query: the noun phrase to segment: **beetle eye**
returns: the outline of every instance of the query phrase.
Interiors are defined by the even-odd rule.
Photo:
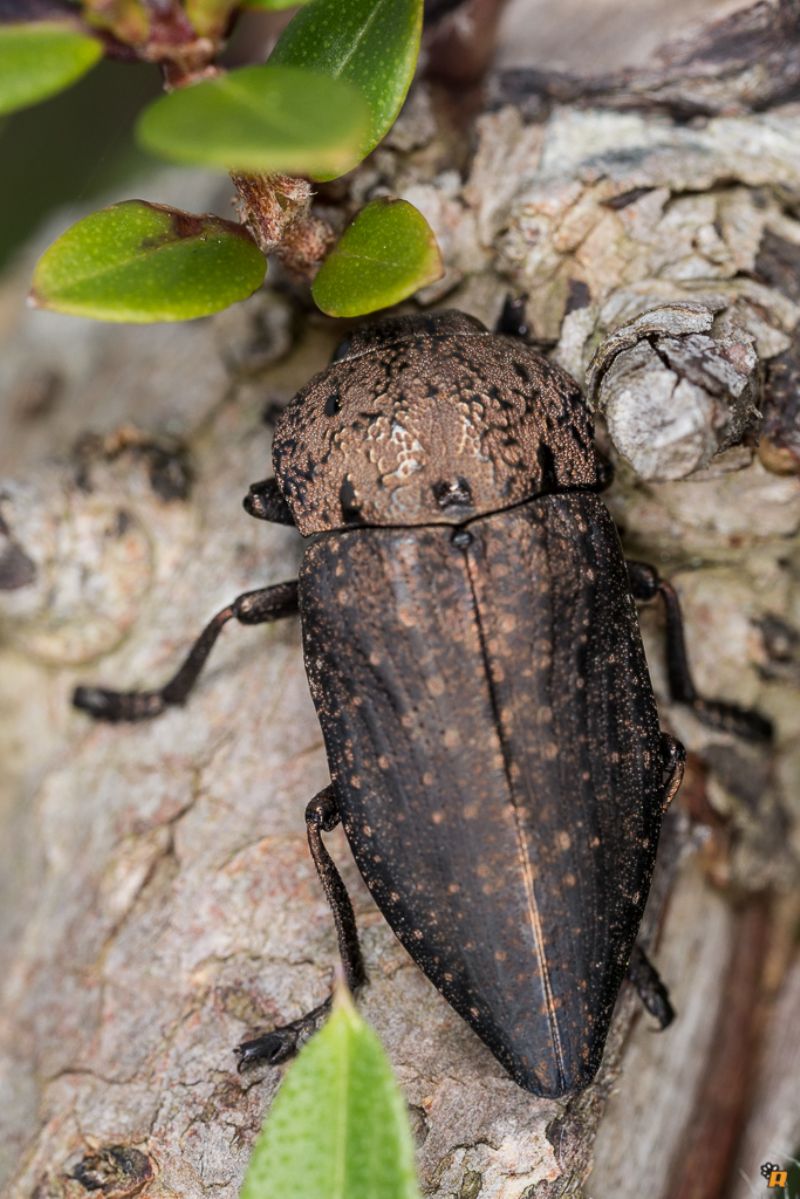
[[[472,495],[469,483],[462,476],[449,481],[440,481],[432,485],[432,489],[436,502],[442,509],[471,507],[472,503]]]
[[[324,409],[325,415],[331,417],[337,414],[341,409],[341,400],[338,391],[334,390],[325,398]]]

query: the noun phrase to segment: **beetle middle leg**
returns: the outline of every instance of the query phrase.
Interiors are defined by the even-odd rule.
[[[138,721],[157,716],[170,706],[183,704],[196,683],[203,667],[223,627],[232,619],[249,626],[281,619],[296,614],[298,605],[298,584],[295,580],[244,593],[215,615],[197,639],[179,670],[162,688],[151,690],[126,692],[90,686],[78,686],[73,693],[72,704],[97,719],[109,722]]]
[[[308,804],[305,817],[310,851],[334,918],[339,949],[348,986],[353,992],[367,980],[352,905],[343,881],[322,840],[322,833],[332,831],[341,821],[333,785],[329,784]],[[294,1053],[300,1040],[311,1034],[331,1007],[332,998],[330,994],[323,1002],[297,1019],[268,1033],[240,1044],[235,1050],[240,1071],[257,1062],[265,1061],[272,1065],[279,1064]]]
[[[670,1001],[669,994],[655,967],[651,963],[644,950],[638,944],[634,946],[627,970],[627,977],[636,990],[643,1005],[657,1020],[662,1031],[674,1020],[675,1012]]]
[[[635,944],[627,969],[627,977],[636,990],[643,1005],[656,1019],[662,1031],[674,1020],[675,1013],[670,1000],[668,991],[659,974],[640,945]],[[661,799],[662,809],[666,811],[679,788],[684,775],[685,751],[683,745],[669,734],[662,732],[661,737],[664,769]]]
[[[677,594],[671,583],[661,577],[653,566],[639,561],[628,561],[627,565],[632,593],[635,598],[642,600],[662,599],[666,616],[666,638],[669,691],[672,701],[689,706],[703,723],[751,740],[766,741],[771,739],[773,731],[771,722],[759,713],[725,701],[704,699],[696,690],[689,665],[684,636],[683,619]]]

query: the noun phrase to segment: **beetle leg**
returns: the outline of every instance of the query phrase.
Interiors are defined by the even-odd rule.
[[[683,627],[683,620],[678,597],[672,584],[662,578],[654,567],[638,561],[628,561],[627,565],[632,593],[635,598],[642,600],[662,599],[666,616],[666,640],[669,689],[672,702],[687,704],[700,720],[710,726],[754,741],[766,741],[771,739],[773,732],[772,722],[756,711],[744,709],[737,705],[717,700],[708,700],[698,694],[694,684],[688,662]]]
[[[297,581],[289,581],[242,594],[214,616],[194,643],[182,666],[168,683],[158,690],[125,692],[87,686],[78,686],[73,693],[72,701],[75,707],[85,711],[96,719],[112,722],[144,720],[157,716],[169,706],[183,704],[194,686],[213,646],[226,623],[233,618],[246,625],[269,622],[293,615],[297,610]]]
[[[494,328],[495,334],[517,337],[523,340],[528,340],[531,331],[526,316],[526,296],[513,297],[511,293],[507,293],[504,300],[503,306]]]
[[[305,815],[309,846],[317,871],[334,918],[339,949],[345,972],[345,979],[349,988],[354,991],[366,982],[366,974],[360,948],[355,917],[348,893],[339,873],[322,840],[322,833],[331,831],[339,824],[341,819],[332,783],[328,785],[308,804]]]
[[[348,987],[353,991],[367,981],[352,904],[342,879],[322,840],[322,833],[331,831],[341,821],[332,783],[319,793],[306,807],[306,824],[310,851],[334,918],[339,948]],[[300,1040],[311,1034],[331,1007],[332,998],[330,994],[323,1002],[299,1018],[266,1034],[240,1044],[235,1051],[238,1056],[239,1071],[256,1062],[265,1061],[272,1065],[279,1064],[294,1053]]]
[[[294,520],[289,507],[280,490],[276,478],[271,478],[252,484],[249,489],[248,494],[243,501],[243,507],[248,514],[256,518],[283,525],[294,526]]]
[[[686,753],[682,743],[670,735],[662,732],[661,739],[664,758],[664,779],[662,797],[662,811],[666,812],[675,796],[683,779]]]
[[[643,1005],[657,1020],[661,1031],[665,1029],[674,1020],[675,1012],[670,1001],[668,990],[642,948],[637,944],[633,948],[626,975],[635,988]]]

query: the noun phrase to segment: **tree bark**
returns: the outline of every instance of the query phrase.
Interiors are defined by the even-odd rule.
[[[370,979],[360,1006],[385,1043],[413,1112],[423,1192],[438,1199],[553,1199],[557,1196],[740,1199],[763,1186],[759,1166],[798,1155],[797,1052],[789,1033],[800,1017],[800,967],[791,931],[798,915],[800,735],[800,500],[797,377],[800,372],[800,105],[784,87],[749,89],[746,28],[780,19],[781,38],[798,54],[798,6],[784,2],[734,14],[699,38],[705,75],[685,45],[643,76],[631,67],[601,88],[571,69],[568,95],[534,78],[490,79],[473,132],[465,136],[440,89],[419,83],[391,137],[324,207],[334,221],[369,195],[390,189],[417,204],[436,228],[449,272],[421,301],[462,308],[492,323],[507,291],[526,295],[534,337],[584,385],[597,412],[599,441],[618,467],[609,502],[631,556],[654,561],[677,582],[698,689],[768,713],[778,737],[766,750],[707,729],[684,710],[662,702],[662,722],[689,747],[687,779],[667,821],[644,931],[679,1012],[673,1027],[656,1037],[625,986],[598,1082],[568,1102],[541,1101],[519,1090],[413,965],[372,904],[338,831],[330,842],[355,901]],[[3,331],[0,519],[2,852],[2,1173],[11,1199],[233,1198],[280,1072],[237,1075],[232,1047],[254,1029],[293,1019],[325,994],[335,953],[335,934],[304,843],[303,806],[328,779],[320,735],[303,674],[297,623],[226,630],[192,702],[147,725],[95,727],[69,706],[76,682],[149,687],[167,677],[207,618],[241,591],[295,576],[302,548],[295,531],[249,521],[239,506],[249,483],[269,474],[269,428],[263,418],[325,364],[340,331],[275,288],[211,320],[161,328],[104,327],[20,309],[34,254],[54,236],[52,227],[7,276],[0,306]],[[666,696],[659,614],[642,617],[656,691]],[[708,109],[689,120],[668,103],[689,76]],[[160,200],[186,204],[188,175],[149,184]],[[192,207],[214,206],[217,185],[196,178]]]

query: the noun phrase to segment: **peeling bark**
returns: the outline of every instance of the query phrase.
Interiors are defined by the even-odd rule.
[[[796,922],[800,815],[800,672],[796,357],[800,309],[793,255],[800,244],[800,108],[775,86],[742,103],[750,33],[721,45],[719,28],[700,43],[707,75],[673,52],[658,85],[659,104],[612,112],[621,84],[587,104],[584,92],[536,109],[533,121],[507,106],[481,116],[469,151],[423,84],[393,134],[327,206],[345,208],[389,188],[422,207],[441,239],[449,274],[422,297],[493,319],[507,290],[526,294],[534,336],[589,389],[618,476],[608,499],[630,553],[671,571],[682,599],[698,688],[770,714],[779,729],[775,748],[765,751],[703,728],[687,711],[662,703],[663,721],[690,749],[686,782],[667,824],[645,930],[680,1014],[669,1032],[655,1037],[625,988],[598,1083],[570,1102],[539,1101],[519,1090],[414,967],[374,909],[337,832],[331,845],[354,895],[370,978],[362,1006],[386,1045],[412,1109],[424,1190],[438,1199],[551,1199],[571,1195],[742,1196],[764,1160],[780,1161],[797,1147],[796,1062],[783,1045],[798,1008]],[[326,362],[337,333],[272,290],[211,320],[161,329],[109,328],[20,310],[31,256],[7,279],[3,312],[0,523],[0,763],[2,767],[2,1171],[11,1199],[86,1199],[86,1195],[233,1199],[277,1074],[237,1076],[231,1047],[254,1029],[294,1018],[326,992],[336,937],[306,851],[302,809],[327,779],[320,734],[306,689],[296,623],[226,631],[192,703],[147,726],[93,727],[68,705],[76,681],[149,686],[164,678],[207,617],[241,591],[295,575],[301,549],[295,532],[248,520],[239,506],[250,482],[269,473],[269,429],[262,419]],[[689,79],[713,114],[690,127],[663,102]],[[666,693],[658,613],[642,615],[655,688]],[[671,441],[654,468],[647,460],[658,431],[678,416],[691,434]],[[769,35],[762,4],[738,20]],[[760,412],[777,459],[756,448]],[[196,207],[213,207],[213,185],[197,181]],[[784,3],[771,11],[792,22],[797,5]]]
[[[713,23],[696,36],[671,42],[656,57],[656,65],[586,77],[542,70],[519,69],[506,72],[497,82],[496,99],[517,105],[529,115],[540,117],[543,110],[554,104],[607,107],[619,110],[658,111],[681,121],[734,111],[759,112],[800,98],[800,5],[797,0],[765,0]]]

